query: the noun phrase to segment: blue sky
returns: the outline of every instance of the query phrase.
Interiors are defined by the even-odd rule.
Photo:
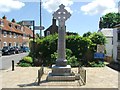
[[[100,17],[108,12],[112,11],[113,12],[117,12],[117,2],[120,0],[65,0],[44,0],[43,4],[42,5],[42,24],[45,28],[46,29],[51,25],[52,21],[52,15],[53,13],[61,3],[65,4],[67,8],[66,9],[72,13],[71,17],[66,21],[67,31],[74,32],[76,32],[80,34],[81,35],[89,31],[93,32],[98,30],[98,25],[99,19]],[[1,16],[6,15],[8,20],[11,20],[13,17],[16,21],[29,20],[35,20],[35,23],[38,27],[40,20],[39,21],[40,12],[40,6],[38,1],[34,2],[29,0],[29,2],[26,0],[18,0],[20,1],[12,0],[0,0],[0,7],[2,8],[0,11],[0,17],[3,17]],[[109,1],[109,5],[108,3],[107,1]],[[39,31],[36,32],[39,33]],[[3,4],[6,3],[8,4]],[[5,2],[6,1],[8,2]]]

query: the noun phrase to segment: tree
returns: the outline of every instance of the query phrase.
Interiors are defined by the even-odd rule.
[[[88,37],[92,34],[89,30],[88,32],[83,34],[83,37]]]
[[[106,37],[100,32],[96,33],[95,31],[94,33],[90,35],[90,38],[93,43],[98,44],[104,45],[106,42]]]
[[[99,28],[112,28],[119,23],[120,23],[120,13],[109,13],[101,17],[99,24]]]

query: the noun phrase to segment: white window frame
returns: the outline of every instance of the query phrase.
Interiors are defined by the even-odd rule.
[[[16,33],[14,33],[14,38],[16,38]]]
[[[14,42],[14,46],[16,46],[16,42]]]
[[[13,33],[9,32],[9,37],[12,38],[12,34]]]
[[[3,46],[7,46],[7,42],[3,42]]]
[[[5,30],[3,33],[4,38],[5,37],[7,37],[7,32]]]
[[[0,24],[0,26],[4,26],[4,23],[1,19]]]

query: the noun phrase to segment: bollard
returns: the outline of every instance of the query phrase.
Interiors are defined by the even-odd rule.
[[[14,60],[12,60],[12,71],[14,71]]]
[[[38,86],[40,83],[40,70],[38,70]]]

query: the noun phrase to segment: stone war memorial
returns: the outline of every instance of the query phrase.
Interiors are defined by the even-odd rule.
[[[56,61],[56,64],[54,65],[52,65],[52,72],[50,73],[49,74],[47,78],[48,81],[57,80],[66,80],[68,81],[75,80],[75,75],[72,74],[71,67],[70,65],[67,65],[67,61],[65,57],[66,51],[65,53],[66,45],[65,36],[66,32],[65,21],[70,18],[71,14],[66,10],[64,5],[62,3],[59,7],[59,8],[55,13],[54,11],[53,16],[57,21],[58,19],[58,26],[59,24],[58,31],[58,48],[57,53],[58,51],[58,57]]]

